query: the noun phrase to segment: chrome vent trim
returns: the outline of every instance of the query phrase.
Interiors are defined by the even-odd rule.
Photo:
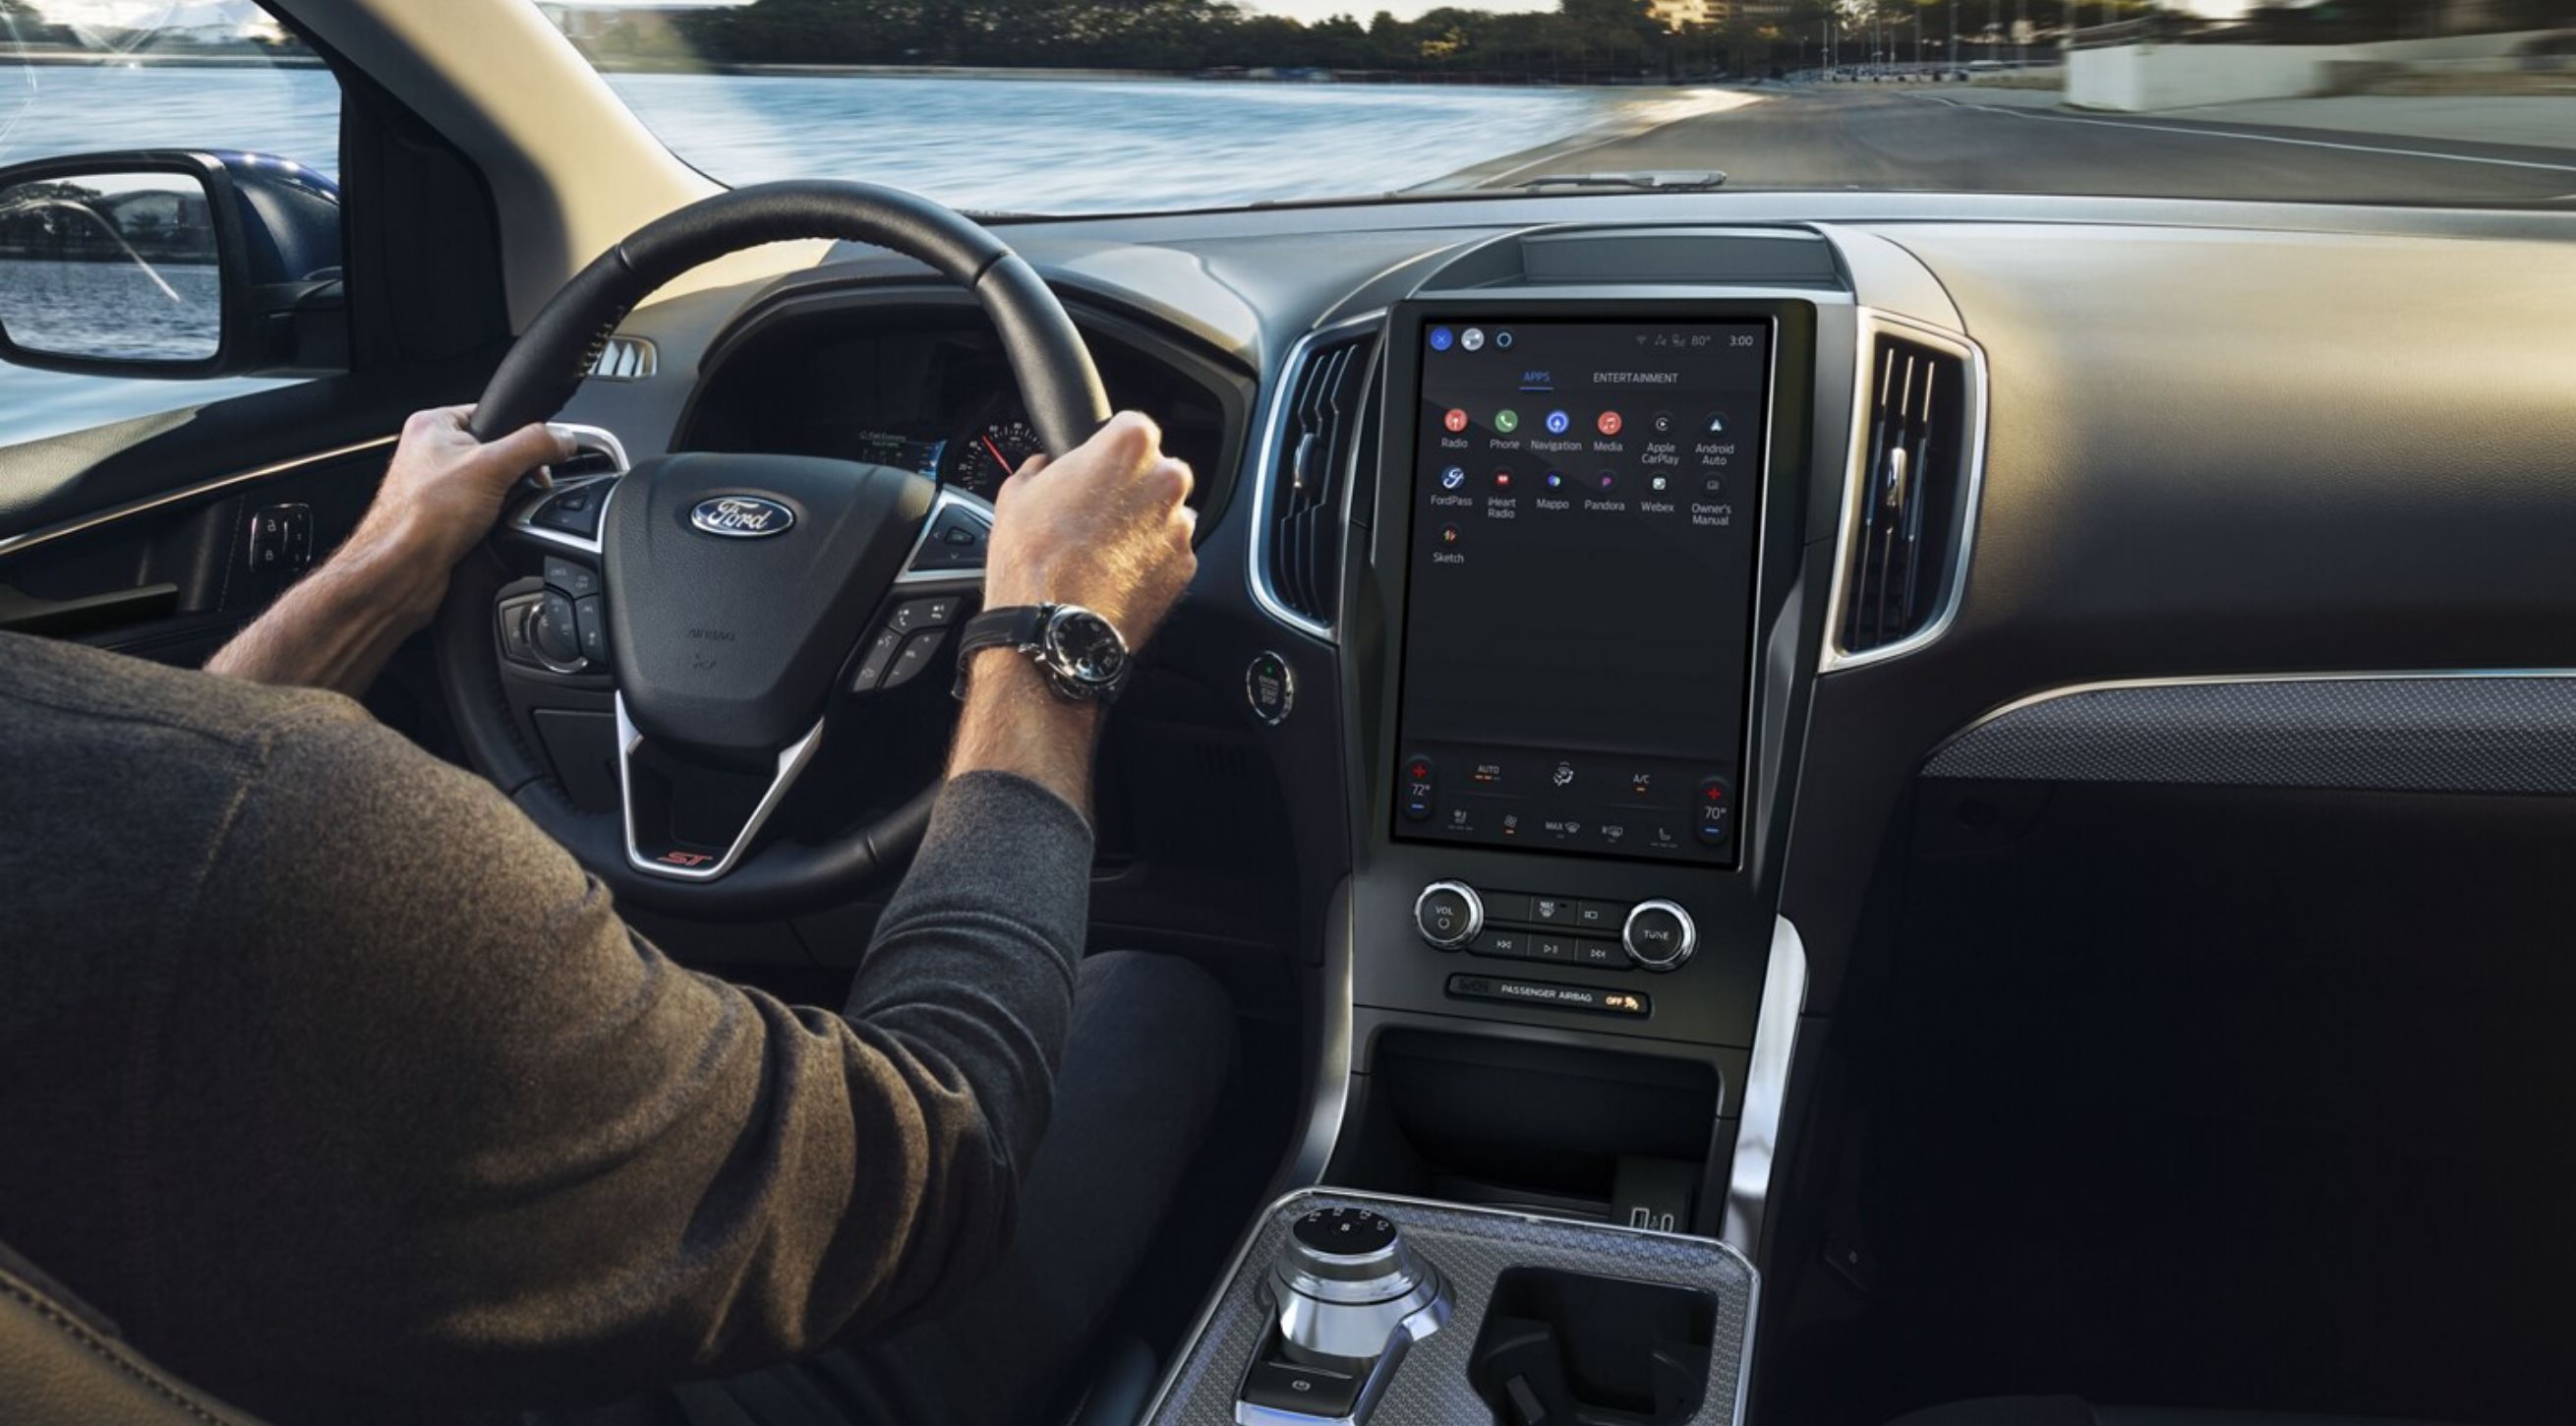
[[[1353,493],[1358,484],[1357,456],[1367,441],[1362,419],[1379,366],[1383,309],[1310,331],[1289,350],[1270,396],[1255,475],[1248,575],[1254,602],[1273,619],[1321,640],[1332,641]]]
[[[1987,420],[1987,365],[1982,348],[1963,335],[1869,308],[1860,311],[1845,491],[1819,669],[1827,673],[1900,657],[1938,640],[1955,620],[1970,569],[1984,473]],[[1925,528],[1939,491],[1931,482],[1954,481],[1945,528]],[[1962,432],[1938,433],[1927,424],[1954,401]],[[1882,639],[1892,598],[1905,632]],[[1937,439],[1956,451],[1954,460],[1926,460]],[[1943,391],[1943,372],[1960,388],[1955,398]],[[1865,598],[1856,593],[1865,580],[1873,582]],[[1926,549],[1938,567],[1926,568]]]
[[[656,373],[658,362],[657,348],[649,339],[613,335],[604,342],[589,371],[589,376],[594,379],[630,381],[652,377]]]

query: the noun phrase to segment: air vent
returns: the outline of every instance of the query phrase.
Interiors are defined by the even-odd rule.
[[[1945,626],[1965,573],[1983,406],[1975,349],[1962,341],[1874,319],[1864,334],[1867,360],[1857,394],[1863,426],[1854,453],[1851,500],[1838,567],[1840,584],[1827,669],[1889,657],[1927,642]]]
[[[1274,615],[1319,637],[1329,637],[1336,617],[1352,483],[1357,476],[1378,346],[1375,318],[1319,333],[1292,356],[1271,414],[1258,500],[1253,567],[1256,594]]]
[[[654,375],[657,363],[655,346],[647,339],[612,335],[604,343],[590,370],[592,378],[615,380],[640,380]]]

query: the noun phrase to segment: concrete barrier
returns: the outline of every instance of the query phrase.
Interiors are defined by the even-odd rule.
[[[2069,56],[2065,100],[2072,107],[2128,112],[2142,112],[2273,98],[2306,97],[2340,92],[2361,80],[2415,64],[2500,59],[2551,33],[2536,31],[2334,46],[2143,44],[2073,51]]]

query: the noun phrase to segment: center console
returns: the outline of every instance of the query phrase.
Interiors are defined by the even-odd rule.
[[[1356,457],[1334,639],[1352,862],[1322,966],[1323,1061],[1296,1182],[1333,1184],[1284,1199],[1258,1221],[1149,1419],[1174,1426],[1281,1426],[1358,1421],[1659,1426],[1740,1420],[1773,1128],[1804,976],[1794,931],[1778,916],[1779,884],[1851,441],[1859,321],[1835,245],[1812,231],[1680,229],[1516,233],[1452,253],[1370,314],[1324,328],[1347,354],[1358,330],[1373,333],[1375,446]]]
[[[1356,1426],[1369,1421],[1514,1426],[1722,1426],[1738,1419],[1757,1282],[1746,1260],[1722,1243],[1365,1194],[1307,1190],[1282,1199],[1259,1220],[1145,1418],[1153,1426]]]
[[[1816,585],[1799,581],[1815,495],[1837,493],[1815,453],[1837,450],[1847,408],[1821,412],[1819,392],[1848,388],[1848,323],[1818,320],[1848,296],[1838,291],[1528,282],[1528,240],[1472,253],[1389,311],[1384,327],[1381,452],[1351,603],[1380,617],[1343,640],[1357,748],[1349,948],[1351,1056],[1347,1113],[1324,1181],[1640,1227],[1719,1233],[1777,921],[1779,871],[1816,627]]]

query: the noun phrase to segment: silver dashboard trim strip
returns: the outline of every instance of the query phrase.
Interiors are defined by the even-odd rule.
[[[1776,916],[1730,1169],[1721,1238],[1751,1261],[1757,1260],[1768,1195],[1775,1172],[1786,1087],[1807,992],[1808,968],[1802,938],[1788,918]]]
[[[1982,347],[1966,335],[1875,308],[1857,308],[1858,327],[1854,359],[1853,403],[1842,500],[1818,672],[1827,674],[1897,658],[1932,644],[1949,630],[1963,602],[1980,518],[1988,433],[1988,362]],[[1847,584],[1855,554],[1861,508],[1868,487],[1867,438],[1873,400],[1874,342],[1883,333],[1942,349],[1962,359],[1968,370],[1970,439],[1962,501],[1960,535],[1951,574],[1934,617],[1924,628],[1904,638],[1861,652],[1846,651],[1841,643]]]
[[[395,444],[399,436],[387,435],[285,460],[132,500],[98,511],[0,539],[0,558],[10,557],[47,543],[174,504],[191,501],[234,488],[282,477],[316,465],[325,464]]]
[[[1280,364],[1278,377],[1269,392],[1255,465],[1247,570],[1249,588],[1256,606],[1272,619],[1329,644],[1337,641],[1333,627],[1293,610],[1278,596],[1269,575],[1272,491],[1277,472],[1279,439],[1289,402],[1314,348],[1384,325],[1388,310],[1381,308],[1309,330],[1292,345]],[[1348,543],[1350,504],[1357,481],[1347,477],[1354,474],[1362,440],[1355,439],[1344,485],[1340,536]],[[1383,336],[1372,360],[1372,377],[1384,367]],[[1352,415],[1354,435],[1360,433],[1360,411]]]
[[[1293,1154],[1282,1178],[1290,1190],[1319,1184],[1329,1164],[1347,1118],[1354,1064],[1355,883],[1346,875],[1336,887],[1328,904],[1325,957],[1318,992],[1321,1039],[1311,1096]]]
[[[2493,668],[2489,669],[2458,669],[2294,672],[2159,676],[2107,680],[2051,687],[2002,704],[1986,712],[1943,739],[1927,755],[1926,760],[1985,725],[2033,706],[2086,694],[2139,689],[2310,682],[2403,682],[2445,680],[2556,679],[2576,678],[2576,668]]]

